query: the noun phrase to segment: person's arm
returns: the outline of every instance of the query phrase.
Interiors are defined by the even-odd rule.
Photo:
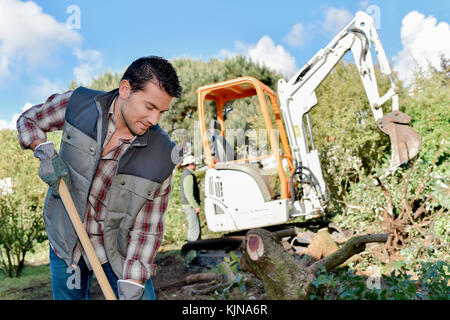
[[[64,125],[65,113],[68,102],[73,92],[71,90],[61,94],[53,94],[42,104],[36,105],[23,112],[16,122],[18,133],[19,142],[22,149],[29,149],[34,150],[36,146],[46,141],[46,133],[53,131],[62,130]]]
[[[139,299],[143,293],[145,282],[156,273],[156,266],[153,261],[163,238],[163,233],[166,213],[172,186],[172,174],[162,184],[158,193],[152,201],[148,201],[137,215],[136,220],[130,232],[130,236],[127,250],[127,254],[123,270],[123,280],[118,280],[119,295],[121,299]]]
[[[194,196],[194,180],[192,176],[193,175],[188,175],[184,178],[183,183],[183,188],[184,194],[190,206],[196,209],[200,208],[200,205],[196,200]]]

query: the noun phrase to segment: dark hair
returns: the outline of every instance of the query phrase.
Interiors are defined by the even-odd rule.
[[[183,89],[180,84],[177,74],[171,63],[162,57],[154,56],[147,57],[143,57],[136,60],[127,68],[121,80],[127,80],[130,84],[132,92],[135,92],[143,89],[144,85],[149,81],[155,78],[158,82],[160,87],[166,91],[171,97],[180,97]]]

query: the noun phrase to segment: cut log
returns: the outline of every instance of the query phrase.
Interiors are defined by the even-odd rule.
[[[309,290],[311,282],[315,277],[317,271],[323,267],[328,271],[340,265],[353,256],[361,252],[365,249],[365,244],[371,242],[386,242],[388,238],[388,234],[380,234],[356,236],[347,241],[341,248],[336,249],[337,245],[333,242],[336,248],[330,242],[331,238],[326,230],[322,231],[317,241],[322,256],[323,252],[321,241],[325,241],[329,245],[325,245],[328,256],[310,265],[304,262],[301,262],[287,252],[279,241],[279,237],[275,236],[268,231],[263,229],[252,229],[247,234],[240,248],[242,252],[241,261],[241,265],[244,269],[253,273],[263,283],[267,296],[271,299],[281,299],[286,300],[307,299],[309,296]]]
[[[288,300],[299,299],[303,299],[309,294],[309,286],[314,277],[313,272],[307,268],[303,268],[295,258],[283,249],[277,238],[268,231],[263,229],[253,229],[248,232],[241,248],[242,253],[241,260],[241,266],[255,275],[263,283],[266,293],[270,299],[284,299]]]

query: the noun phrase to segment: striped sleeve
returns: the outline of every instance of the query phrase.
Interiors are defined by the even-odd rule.
[[[158,193],[152,201],[148,201],[138,214],[135,222],[130,232],[130,236],[127,251],[127,256],[124,263],[123,274],[123,279],[129,279],[141,281],[145,283],[150,277],[155,275],[156,271],[156,266],[153,262],[159,247],[163,239],[163,233],[166,213],[172,186],[172,174],[162,184]]]
[[[62,130],[64,125],[65,114],[66,108],[73,91],[71,90],[61,94],[53,94],[42,104],[36,105],[23,112],[17,121],[16,125],[18,133],[19,142],[22,149],[27,149],[32,142],[38,139],[46,140],[46,132]]]

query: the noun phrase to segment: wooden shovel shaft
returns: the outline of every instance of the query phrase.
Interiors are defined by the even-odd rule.
[[[79,238],[83,248],[93,269],[95,275],[98,281],[106,300],[116,300],[116,297],[106,276],[90,240],[83,224],[80,218],[76,208],[74,204],[65,181],[61,178],[59,186],[59,193],[65,207],[68,213],[77,234]]]

